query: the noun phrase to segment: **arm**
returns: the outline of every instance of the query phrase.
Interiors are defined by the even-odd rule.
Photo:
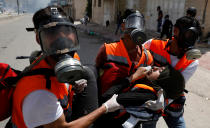
[[[62,116],[55,121],[49,124],[44,125],[44,128],[86,128],[92,124],[95,120],[106,112],[106,107],[103,105],[97,109],[89,114],[85,116],[73,121],[69,123],[68,124],[65,120],[65,117],[63,113]]]
[[[120,81],[120,83],[114,85],[109,88],[102,96],[102,100],[105,101],[109,98],[114,94],[117,94],[121,92],[125,89],[131,86],[129,85],[137,80],[144,78],[149,71],[147,68],[148,67],[139,67],[136,72],[131,75],[131,76]]]
[[[98,118],[102,115],[108,112],[113,112],[123,107],[119,104],[118,104],[116,100],[117,96],[118,95],[113,95],[112,98],[107,101],[100,107],[89,114],[80,118],[69,123],[68,124],[65,120],[65,117],[63,113],[60,118],[57,120],[51,123],[44,125],[44,128],[53,128],[51,127],[60,128],[87,128]]]
[[[104,44],[103,44],[100,49],[96,57],[95,64],[96,62],[96,67],[99,68],[103,66],[106,61],[107,56],[106,55],[106,49]]]
[[[146,101],[151,100],[156,100],[157,98],[155,93],[149,90],[144,89],[140,89],[140,90],[132,92],[131,91],[129,92],[119,94],[117,98],[117,102],[125,107],[130,106],[140,106],[146,102]]]
[[[185,83],[190,79],[195,72],[197,68],[199,63],[197,59],[196,61],[192,62],[183,72],[181,72],[184,77],[185,81]]]

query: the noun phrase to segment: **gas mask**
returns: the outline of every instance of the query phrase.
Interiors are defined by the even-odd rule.
[[[79,60],[72,58],[71,55],[67,54],[62,54],[64,55],[56,55],[56,59],[58,62],[56,64],[54,69],[55,71],[56,76],[59,82],[64,83],[76,84],[74,82],[78,80],[83,78],[84,76],[84,70],[82,66],[82,65]]]
[[[139,11],[135,11],[137,12],[133,13],[126,18],[125,21],[125,33],[129,34],[130,35],[132,39],[135,44],[139,45],[145,42],[146,40],[146,36],[144,32],[145,31],[144,24],[144,18]]]
[[[51,18],[50,19],[40,23],[38,31],[40,43],[42,50],[43,54],[46,56],[50,56],[57,62],[54,68],[55,72],[55,74],[59,82],[63,83],[67,83],[74,84],[74,81],[81,79],[83,76],[84,71],[82,66],[79,60],[73,58],[75,51],[79,49],[79,43],[77,35],[76,27],[71,23],[69,21],[67,18],[59,14],[57,8],[52,8]]]
[[[181,30],[178,37],[175,36],[176,40],[177,38],[179,48],[182,48],[183,49],[183,53],[179,56],[177,57],[181,58],[184,54],[186,54],[186,58],[189,60],[193,60],[197,59],[201,57],[201,53],[199,49],[195,49],[194,46],[198,38],[198,33],[195,27],[191,27],[187,29],[181,29]]]

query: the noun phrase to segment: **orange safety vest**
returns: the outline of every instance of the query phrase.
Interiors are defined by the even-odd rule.
[[[150,51],[153,56],[155,65],[161,65],[168,64],[172,65],[171,64],[172,59],[171,61],[170,54],[166,51],[170,49],[165,47],[168,45],[169,40],[165,41],[161,40],[152,40],[150,47]],[[174,117],[178,117],[182,115],[183,113],[183,109],[180,109],[180,106],[183,106],[186,98],[185,97],[183,93],[179,98],[170,104],[166,103],[168,102],[165,103],[167,107],[164,111],[166,113],[162,115],[166,116],[164,115],[169,115]],[[195,61],[193,60],[187,60],[186,55],[186,53],[178,62],[175,66],[174,68],[179,71],[182,72],[193,62]],[[166,100],[167,102],[167,99]],[[172,111],[173,110],[175,111]]]
[[[130,59],[126,49],[124,45],[123,40],[118,41],[120,42],[116,42],[108,44],[105,43],[106,52],[107,58],[106,62],[102,68],[103,72],[99,75],[101,76],[100,78],[101,92],[102,94],[107,91],[110,87],[117,83],[122,79],[129,76],[133,73],[135,72],[138,67],[150,65],[153,63],[153,59],[152,56],[149,51],[147,51],[144,47],[142,50],[142,55],[137,65],[134,64]]]
[[[159,65],[170,64],[171,66],[171,61],[170,54],[166,51],[169,50],[166,46],[167,45],[169,40],[165,41],[161,40],[152,40],[150,47],[150,51],[153,56],[155,65]],[[178,62],[174,68],[177,70],[179,70],[181,72],[185,70],[194,60],[187,60],[186,55],[186,53]]]
[[[30,76],[26,76],[19,80],[16,86],[13,97],[12,119],[12,127],[17,128],[27,128],[24,122],[22,110],[22,105],[24,98],[32,92],[36,90],[44,90],[48,91],[52,93],[56,96],[62,107],[66,116],[66,120],[69,121],[70,114],[72,110],[71,105],[72,107],[72,100],[74,92],[72,90],[72,86],[71,84],[68,88],[64,83],[60,83],[58,82],[56,77],[55,76],[51,76],[49,79],[51,84],[50,89],[47,89],[46,86],[46,79],[44,75],[34,75]],[[51,67],[44,61],[46,60],[42,60],[39,64],[35,66],[32,70],[43,68],[51,69]],[[75,53],[74,58],[79,60],[79,57],[77,53],[76,55]]]

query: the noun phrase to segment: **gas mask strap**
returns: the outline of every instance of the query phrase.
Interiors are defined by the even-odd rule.
[[[171,45],[172,41],[173,40],[168,40],[168,42],[164,49],[165,50]]]
[[[41,54],[38,58],[38,59],[34,61],[35,62],[31,64],[24,69],[21,73],[21,74],[25,73],[29,71],[40,62],[47,57],[46,56],[45,54]]]

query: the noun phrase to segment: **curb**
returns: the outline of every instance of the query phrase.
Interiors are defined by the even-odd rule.
[[[6,16],[8,15],[1,17],[0,15],[0,22],[3,21],[12,19],[22,16],[21,14],[19,15],[10,15]]]

